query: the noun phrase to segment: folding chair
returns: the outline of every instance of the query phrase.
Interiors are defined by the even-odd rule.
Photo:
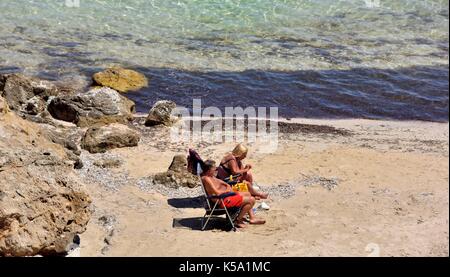
[[[233,231],[237,231],[235,226],[234,223],[242,208],[238,207],[228,209],[225,207],[223,199],[227,198],[226,197],[235,195],[234,192],[227,193],[217,196],[209,196],[207,193],[203,183],[202,184],[202,190],[204,195],[205,201],[204,207],[205,209],[205,214],[202,219],[202,232],[206,229],[207,225],[212,217],[219,217],[225,215],[232,228]],[[203,161],[197,152],[193,149],[189,149],[188,161],[188,165],[187,167],[189,172],[200,177],[202,172]],[[241,175],[237,175],[235,176],[231,176],[225,180],[230,186],[236,183],[233,179],[235,179]],[[218,201],[211,201],[218,199]],[[220,202],[222,205],[218,206]]]
[[[234,222],[239,214],[241,209],[240,207],[234,207],[229,209],[225,207],[223,199],[227,197],[235,195],[234,192],[225,193],[221,195],[215,196],[209,196],[206,191],[204,186],[202,183],[202,189],[204,194],[205,200],[205,214],[202,219],[202,231],[205,230],[211,218],[219,218],[223,215],[226,215],[226,219],[227,219],[231,226],[233,231],[236,231],[236,226],[235,228]],[[218,198],[218,201],[211,201]],[[223,205],[219,206],[219,204],[220,203]],[[206,223],[205,221],[206,218]]]

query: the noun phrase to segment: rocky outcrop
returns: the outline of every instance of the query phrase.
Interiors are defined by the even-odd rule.
[[[146,117],[145,125],[148,126],[163,125],[171,127],[174,123],[178,121],[178,118],[174,116],[172,114],[174,110],[177,106],[175,102],[163,100],[155,103],[154,105],[151,109],[147,118]]]
[[[7,77],[7,75],[4,75],[0,74],[0,97],[2,93],[3,92]]]
[[[1,94],[6,100],[10,108],[15,111],[21,113],[27,113],[30,111],[34,114],[42,111],[45,106],[45,101],[49,99],[49,97],[58,95],[58,90],[56,85],[49,81],[37,79],[38,78],[27,77],[21,74],[11,74],[9,75],[3,75],[0,79],[0,84]]]
[[[49,103],[48,110],[53,117],[57,119],[74,123],[81,127],[105,125],[118,122],[121,123],[125,123],[132,120],[135,110],[135,106],[134,102],[122,96],[116,91],[109,88],[104,87],[100,88],[95,88],[83,93],[79,93],[69,96],[56,97]]]
[[[84,134],[81,129],[74,127],[66,127],[60,126],[56,127],[48,124],[43,124],[45,125],[41,125],[41,134],[47,138],[51,142],[58,144],[71,151],[76,155],[80,155],[81,151],[78,146],[79,142]]]
[[[107,126],[98,127],[94,127],[87,130],[85,135],[82,140],[81,147],[91,153],[103,153],[110,149],[126,147],[130,147],[137,146],[140,139],[140,134],[134,130],[125,125],[115,123]]]
[[[23,120],[12,113],[0,115],[0,256],[62,255],[66,253],[75,236],[85,231],[91,212],[90,208],[91,200],[73,172],[73,162],[67,157],[66,152],[62,147],[49,141],[41,134],[39,125]]]
[[[97,73],[93,76],[95,83],[101,86],[109,87],[120,92],[124,92],[138,90],[144,87],[148,87],[148,81],[146,77],[142,74],[138,72],[132,70],[126,69],[119,67],[114,67],[105,70],[105,71]]]
[[[46,103],[42,98],[38,96],[34,96],[25,103],[22,110],[28,114],[33,115],[37,115],[43,112],[46,108]]]
[[[7,103],[5,99],[0,96],[0,117],[3,114],[5,114],[9,112],[9,108]]]
[[[171,165],[170,165],[168,170],[170,171],[182,173],[186,171],[187,171],[187,159],[185,155],[175,155],[173,159]]]
[[[186,187],[193,188],[199,186],[201,181],[200,181],[199,177],[192,174],[187,170],[187,160],[186,156],[182,155],[178,155],[174,157],[172,162],[167,172],[156,174],[153,178],[153,182],[155,183],[164,185],[171,188]]]

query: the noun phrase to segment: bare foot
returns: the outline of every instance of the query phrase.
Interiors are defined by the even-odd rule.
[[[261,225],[266,223],[266,221],[262,219],[253,219],[249,221],[250,224],[255,225]]]
[[[235,226],[235,227],[239,228],[243,229],[241,228],[245,228],[247,227],[245,223],[242,221],[236,221]]]
[[[269,193],[261,193],[263,192],[259,193],[259,197],[262,199],[267,199],[269,195],[267,194]]]

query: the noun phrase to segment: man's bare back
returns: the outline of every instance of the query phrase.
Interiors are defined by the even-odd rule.
[[[210,195],[220,195],[229,192],[233,191],[232,190],[231,186],[230,186],[223,181],[215,177],[207,176],[202,176],[202,181],[205,186],[206,192]]]

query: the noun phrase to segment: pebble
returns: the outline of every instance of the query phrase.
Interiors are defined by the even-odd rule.
[[[109,189],[116,191],[122,186],[127,185],[135,185],[145,192],[154,193],[158,193],[169,198],[185,198],[203,196],[203,191],[201,186],[194,188],[182,187],[174,188],[161,184],[155,183],[151,176],[137,179],[130,178],[127,173],[116,173],[106,168],[95,166],[94,163],[100,159],[121,160],[119,156],[109,153],[91,154],[83,151],[80,158],[85,166],[78,171],[81,177],[88,183],[97,183],[102,185]],[[258,184],[259,189],[264,192],[269,193],[270,198],[280,198],[285,199],[295,196],[297,188],[301,186],[307,187],[315,185],[319,185],[331,191],[338,186],[339,182],[338,178],[326,178],[318,176],[307,177],[304,179],[292,182],[288,182],[272,185],[264,185]]]
[[[110,190],[117,191],[121,187],[125,185],[134,183],[135,180],[126,173],[115,173],[110,170],[111,169],[99,167],[94,165],[95,162],[101,159],[121,159],[119,156],[108,153],[95,154],[91,154],[84,151],[80,156],[81,161],[84,165],[82,169],[78,170],[78,172],[83,181],[88,184],[95,183],[100,184]]]

